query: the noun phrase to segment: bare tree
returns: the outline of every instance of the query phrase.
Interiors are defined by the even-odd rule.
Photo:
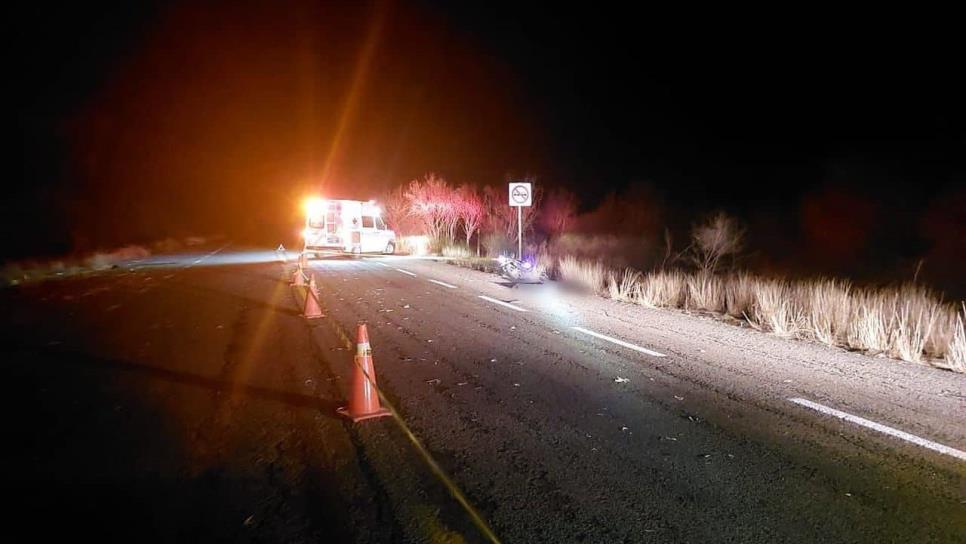
[[[451,239],[455,231],[454,222],[458,222],[458,217],[455,212],[455,204],[454,191],[443,178],[431,173],[425,176],[424,180],[412,180],[405,190],[405,197],[409,204],[410,213],[421,223],[423,232],[436,244],[441,243],[448,234]]]
[[[383,200],[384,214],[384,218],[387,224],[399,235],[412,234],[418,230],[417,220],[411,212],[411,206],[406,194],[407,186],[400,186],[388,194]]]
[[[464,184],[458,190],[458,211],[459,218],[462,222],[466,238],[466,244],[469,246],[472,236],[480,227],[485,217],[485,213],[484,202],[478,191],[474,187]],[[477,253],[479,256],[479,242],[477,245]]]
[[[692,241],[691,248],[692,258],[695,263],[703,272],[714,273],[723,258],[730,257],[734,259],[743,247],[745,232],[736,219],[723,212],[717,212],[701,223],[694,226],[691,232]]]

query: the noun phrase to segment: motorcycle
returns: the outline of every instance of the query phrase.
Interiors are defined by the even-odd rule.
[[[502,255],[497,258],[501,275],[515,283],[542,283],[546,276],[543,270],[530,260],[519,260],[508,256]]]

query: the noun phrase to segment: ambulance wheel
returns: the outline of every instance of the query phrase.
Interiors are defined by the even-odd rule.
[[[387,245],[384,252],[386,254],[393,254],[395,250],[395,246],[394,242],[390,241]]]

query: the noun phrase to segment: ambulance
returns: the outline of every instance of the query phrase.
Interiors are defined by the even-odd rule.
[[[304,241],[303,250],[307,255],[340,252],[359,254],[364,253],[378,253],[391,254],[395,252],[396,244],[396,233],[388,228],[381,216],[380,208],[373,201],[335,200],[312,198],[305,202],[306,220],[305,227],[302,233]]]

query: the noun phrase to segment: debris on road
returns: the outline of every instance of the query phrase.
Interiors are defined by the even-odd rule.
[[[614,379],[615,384],[616,383],[628,383],[630,380],[628,378],[624,378],[619,376]]]

